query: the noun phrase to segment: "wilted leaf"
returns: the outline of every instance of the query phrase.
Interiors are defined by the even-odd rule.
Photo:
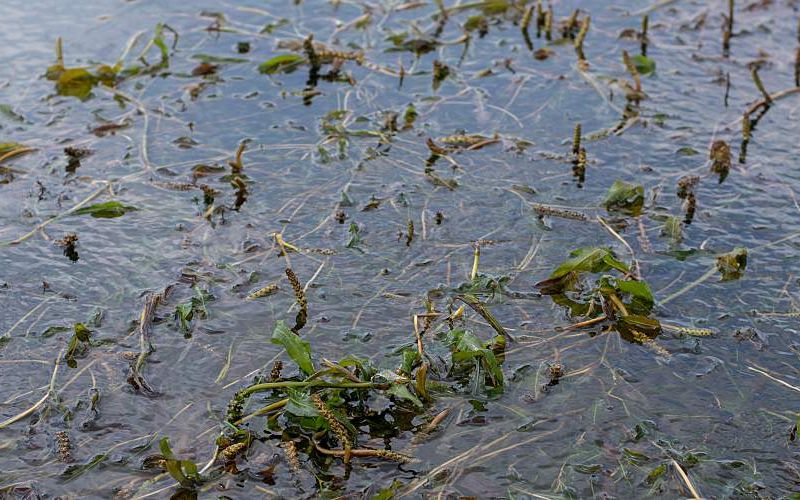
[[[275,344],[282,345],[289,356],[305,374],[309,375],[315,372],[311,356],[310,344],[306,341],[302,340],[300,336],[291,331],[282,320],[278,320],[273,333],[271,341]]]
[[[744,273],[747,263],[747,257],[748,253],[746,248],[738,247],[729,252],[721,255],[717,257],[717,268],[722,275],[722,281],[734,280],[740,278]]]
[[[644,201],[644,187],[641,185],[630,184],[620,180],[616,180],[607,193],[604,203],[605,208],[609,211],[620,211],[636,215],[640,214]]]
[[[305,58],[297,54],[284,54],[272,58],[258,66],[258,71],[263,74],[273,74],[281,72],[285,73],[289,73],[295,70],[299,66],[305,62]]]
[[[84,207],[73,212],[73,215],[90,215],[96,218],[114,218],[122,216],[128,212],[138,210],[137,207],[125,205],[117,201],[109,201]]]

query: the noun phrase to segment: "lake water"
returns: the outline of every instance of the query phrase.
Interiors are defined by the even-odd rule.
[[[0,490],[4,498],[248,497],[793,498],[800,494],[800,444],[793,433],[800,411],[800,94],[793,91],[800,37],[797,1],[736,1],[728,53],[723,48],[728,2],[553,2],[551,36],[537,35],[536,8],[529,26],[530,49],[520,29],[527,2],[257,1],[191,2],[6,0],[0,6],[0,142],[17,151],[0,162]],[[232,437],[225,410],[238,390],[268,379],[277,359],[284,372],[273,380],[305,379],[281,346],[270,341],[278,320],[292,326],[298,309],[284,269],[289,265],[306,288],[308,321],[299,336],[309,342],[316,370],[351,355],[393,373],[417,348],[416,330],[425,332],[430,401],[377,391],[330,389],[318,391],[348,427],[355,449],[389,449],[414,458],[403,465],[382,458],[353,456],[349,464],[314,445],[316,438],[332,449],[342,447],[304,393],[293,393],[288,409],[249,418]],[[587,272],[568,294],[548,295],[533,285],[548,278],[575,248],[609,248],[626,267],[636,263],[656,302],[642,314],[659,325],[650,335],[624,333],[626,318],[596,283],[604,274],[628,282],[638,273]],[[447,332],[469,330],[484,344],[497,334],[485,317],[469,307],[445,321],[470,291],[514,339],[492,355],[485,345],[447,347]],[[181,490],[164,467],[158,440],[168,438],[173,453],[202,469],[202,479]],[[606,209],[605,197],[616,180],[642,187],[637,211]],[[743,154],[742,113],[763,97],[753,80],[754,64],[767,92],[777,97],[763,117],[759,108]],[[730,145],[731,164],[726,176],[711,171],[716,140]],[[746,265],[722,275],[717,260],[737,248],[746,248]],[[220,434],[247,448],[232,460],[214,459]],[[280,390],[252,395],[244,415],[288,396]],[[302,43],[311,33],[322,65],[316,78]],[[572,153],[575,124],[581,124],[585,163]],[[696,175],[690,196],[676,196],[679,179]],[[589,15],[581,62],[573,45]],[[275,282],[278,292],[256,299],[247,294]],[[502,372],[503,385],[486,372],[491,357]],[[474,243],[480,241],[478,274],[472,283]],[[622,56],[639,68],[640,92]],[[286,443],[295,443],[299,464],[292,465]],[[645,58],[641,36],[643,15],[648,15]],[[56,39],[62,38],[62,68],[56,66]],[[229,165],[244,140],[240,165]],[[115,77],[99,78],[120,60]],[[275,233],[289,245],[283,257]],[[607,316],[583,328],[569,325]]]

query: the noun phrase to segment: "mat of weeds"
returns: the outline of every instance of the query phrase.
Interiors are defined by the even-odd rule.
[[[795,1],[546,2],[525,0],[241,1],[184,3],[7,1],[0,6],[7,28],[0,33],[0,374],[0,490],[4,498],[67,496],[135,498],[288,497],[416,498],[429,497],[586,498],[590,497],[793,498],[800,493],[800,332],[800,175],[797,168],[800,98],[800,21]]]

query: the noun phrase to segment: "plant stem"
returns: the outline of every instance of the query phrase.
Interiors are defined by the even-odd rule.
[[[241,396],[245,397],[257,392],[261,392],[274,389],[291,388],[308,388],[313,387],[332,388],[355,389],[375,389],[384,390],[389,388],[392,384],[367,382],[343,382],[335,383],[318,380],[310,381],[290,381],[272,382],[253,385],[243,390]]]

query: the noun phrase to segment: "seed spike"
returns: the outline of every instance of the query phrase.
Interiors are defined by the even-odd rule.
[[[292,330],[295,333],[299,335],[299,331],[305,326],[308,315],[308,307],[306,295],[300,282],[297,276],[291,268],[287,266],[285,272],[294,292],[297,303],[299,307],[299,310],[296,316],[296,323]]]
[[[574,128],[573,141],[572,149],[573,155],[578,155],[581,147],[581,124],[577,122]]]

